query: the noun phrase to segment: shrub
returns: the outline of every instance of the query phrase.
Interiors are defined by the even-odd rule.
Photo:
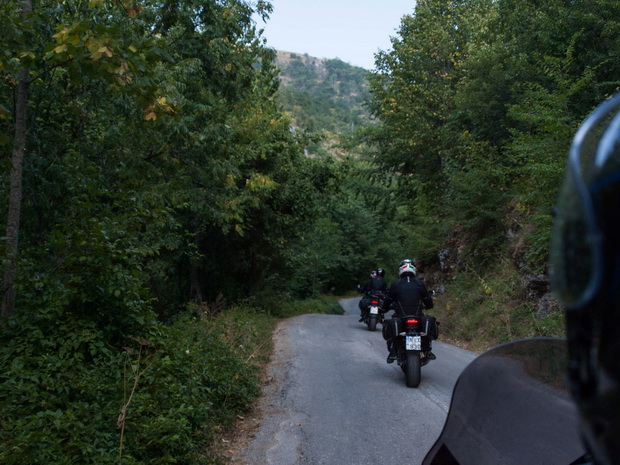
[[[3,334],[0,352],[0,408],[3,413],[3,427],[0,433],[0,462],[4,464],[151,464],[188,464],[211,463],[205,447],[221,431],[231,425],[236,417],[250,406],[258,393],[258,370],[246,352],[255,350],[257,332],[241,318],[236,321],[228,312],[215,318],[195,317],[188,310],[172,327],[155,326],[150,329],[148,338],[135,338],[131,347],[117,349],[105,343],[95,326],[79,320],[42,325],[43,321],[34,321]],[[122,460],[118,459],[122,445]],[[226,324],[217,321],[227,318]]]

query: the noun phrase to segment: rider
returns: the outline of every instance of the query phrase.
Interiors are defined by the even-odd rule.
[[[368,311],[370,303],[370,297],[378,293],[383,294],[387,293],[387,282],[383,279],[384,273],[384,269],[380,268],[376,270],[371,271],[370,278],[359,290],[364,294],[358,305],[361,311],[359,322],[364,321],[365,316]]]
[[[387,293],[388,289],[387,281],[385,281],[385,270],[382,268],[378,268],[377,271],[377,278],[376,278],[379,283],[375,285],[378,287],[379,293],[380,291],[383,295]]]
[[[394,315],[386,327],[397,328],[400,324],[401,316],[410,315],[423,316],[423,308],[429,309],[433,307],[433,300],[425,285],[415,277],[417,270],[411,259],[404,259],[399,266],[399,278],[391,285],[386,298],[382,307],[383,312],[389,311],[392,307],[394,310]],[[391,363],[396,359],[396,355],[393,351],[393,339],[396,334],[386,334],[387,345],[389,352],[387,363]],[[429,349],[429,358],[434,359],[435,357]]]
[[[620,94],[616,94],[597,108],[584,122],[575,135],[569,154],[568,167],[558,201],[550,258],[551,283],[555,293],[566,311],[569,358],[568,370],[570,387],[581,416],[583,437],[595,463],[606,465],[620,463],[620,209],[617,204],[620,197]]]

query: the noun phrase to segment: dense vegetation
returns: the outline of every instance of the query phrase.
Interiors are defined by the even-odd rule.
[[[414,15],[404,17],[391,51],[382,53],[377,57],[377,71],[372,78],[372,110],[382,123],[372,137],[380,148],[376,159],[385,170],[398,173],[404,198],[415,199],[411,209],[419,218],[417,229],[441,229],[439,234],[423,236],[436,238],[433,253],[448,238],[465,246],[462,259],[484,264],[493,260],[508,231],[528,230],[524,237],[526,245],[518,250],[520,267],[539,272],[544,271],[552,205],[563,172],[565,156],[571,137],[579,123],[596,104],[618,89],[620,6],[613,2],[560,0],[531,1],[493,0],[459,1],[422,0],[417,2]]]
[[[249,351],[255,330],[247,321],[259,322],[272,293],[300,289],[308,296],[317,282],[308,262],[292,263],[295,254],[339,173],[332,164],[303,157],[304,138],[290,132],[290,122],[273,99],[278,83],[272,51],[262,47],[252,20],[249,2],[209,0],[122,2],[109,0],[32,2],[13,0],[0,4],[0,66],[2,70],[0,89],[1,211],[6,231],[0,243],[4,273],[0,362],[0,407],[4,419],[0,439],[0,463],[197,463],[210,460],[203,450],[217,432],[250,404],[258,389]],[[235,325],[228,321],[246,308],[258,316]],[[265,295],[257,305],[241,301],[259,294]],[[258,8],[266,14],[270,6],[259,1]]]
[[[521,282],[522,275],[544,272],[552,206],[572,132],[593,106],[618,88],[620,7],[617,2],[560,0],[418,1],[414,15],[405,16],[391,50],[379,54],[367,94],[358,72],[338,60],[325,61],[326,80],[313,78],[297,90],[280,87],[274,51],[264,48],[251,14],[269,15],[270,3],[239,0],[72,0],[10,0],[0,3],[0,149],[4,161],[0,166],[0,209],[6,232],[0,239],[4,270],[0,338],[0,409],[4,414],[0,439],[0,464],[212,463],[218,460],[209,451],[215,437],[249,406],[257,391],[256,354],[265,347],[273,320],[311,308],[336,311],[320,294],[348,292],[377,265],[389,270],[404,256],[419,258],[431,286],[447,291],[438,310],[445,335],[473,341],[484,320],[498,323],[488,330],[493,340],[558,333],[559,313],[539,314]],[[340,157],[319,150],[309,158],[303,150],[338,133]],[[377,124],[367,125],[368,115],[358,104],[367,95]],[[303,59],[290,58],[296,73],[303,76]],[[317,109],[326,110],[332,119],[321,122]]]

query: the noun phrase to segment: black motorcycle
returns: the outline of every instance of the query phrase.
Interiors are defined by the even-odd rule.
[[[364,323],[366,323],[368,327],[369,331],[375,331],[378,323],[383,324],[383,314],[380,310],[383,304],[384,298],[384,294],[375,294],[369,296],[369,304],[368,308],[364,314]]]
[[[542,464],[575,465],[589,463],[588,457],[580,437],[578,412],[565,386],[567,359],[566,340],[557,338],[532,338],[505,344],[489,350],[470,363],[460,376],[454,388],[449,412],[441,435],[423,460],[422,465],[509,465]]]
[[[396,357],[396,361],[403,371],[405,375],[406,385],[409,387],[418,387],[421,381],[421,367],[427,364],[436,357],[431,353],[431,341],[438,338],[438,323],[434,317],[428,316],[405,316],[398,319],[391,319],[389,323],[395,326],[391,332],[396,334],[393,338],[393,351]]]

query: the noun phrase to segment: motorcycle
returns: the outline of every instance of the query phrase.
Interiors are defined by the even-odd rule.
[[[396,357],[396,361],[401,368],[405,375],[406,385],[409,387],[418,387],[421,381],[421,367],[427,364],[436,357],[431,353],[431,340],[438,338],[438,323],[434,317],[426,316],[410,316],[401,317],[400,321],[391,319],[399,326],[396,330],[397,334],[393,339],[393,350]]]
[[[383,304],[384,296],[381,294],[369,295],[369,306],[367,310],[364,315],[364,323],[366,323],[368,327],[369,331],[375,331],[378,323],[383,324],[384,321],[383,314],[380,310]]]
[[[504,465],[545,464],[574,465],[591,463],[580,438],[579,419],[577,410],[565,385],[567,358],[566,340],[558,338],[532,338],[505,344],[494,348],[482,354],[467,366],[458,379],[454,388],[449,412],[441,434],[424,459],[421,465]]]

